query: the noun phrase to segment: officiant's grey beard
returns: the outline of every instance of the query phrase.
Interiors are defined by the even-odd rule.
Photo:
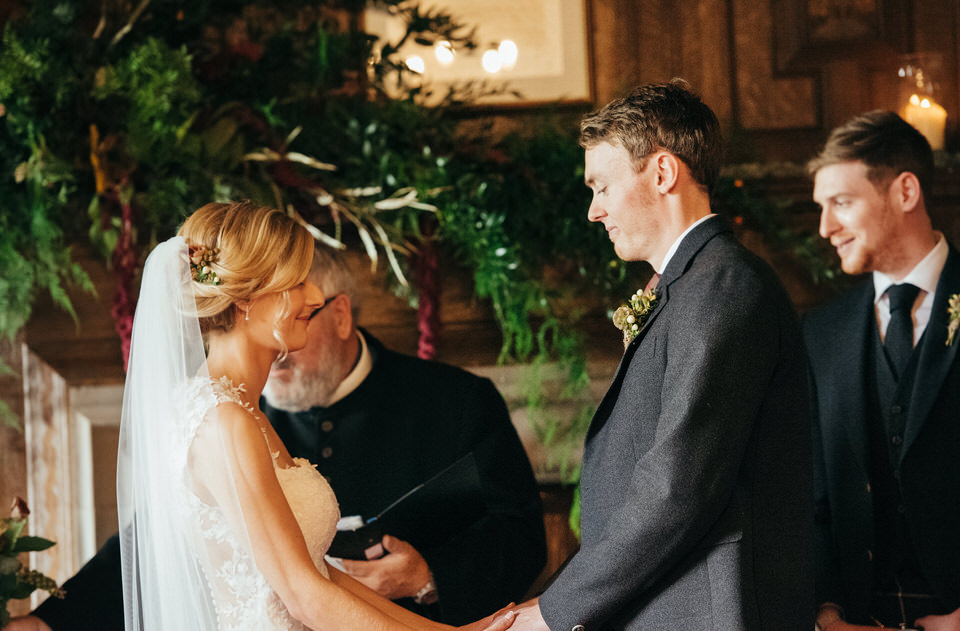
[[[326,406],[339,384],[339,380],[332,370],[323,370],[324,366],[329,367],[334,364],[321,353],[305,356],[298,352],[293,352],[282,360],[276,363],[262,393],[271,407],[291,412],[304,411],[317,406]]]

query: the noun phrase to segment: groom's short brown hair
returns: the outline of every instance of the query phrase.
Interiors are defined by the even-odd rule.
[[[717,179],[722,161],[723,143],[719,123],[715,114],[690,88],[689,84],[682,79],[673,79],[669,83],[644,85],[636,88],[627,95],[584,117],[580,125],[580,145],[587,150],[603,142],[622,145],[631,156],[635,168],[639,170],[645,165],[647,157],[659,150],[666,150],[684,162],[697,182],[709,193]]]

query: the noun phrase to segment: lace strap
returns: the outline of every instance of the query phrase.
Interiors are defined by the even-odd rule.
[[[225,375],[217,379],[211,379],[213,393],[217,403],[226,402],[232,402],[237,404],[247,410],[257,423],[267,445],[269,453],[274,461],[278,459],[280,454],[279,450],[275,450],[271,449],[267,432],[265,428],[259,422],[257,418],[257,411],[251,404],[244,400],[243,394],[247,391],[244,384],[234,385],[232,381]]]

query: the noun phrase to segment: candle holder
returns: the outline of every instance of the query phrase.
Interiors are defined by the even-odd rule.
[[[944,150],[947,113],[941,102],[940,81],[943,59],[940,53],[920,53],[901,57],[898,70],[898,99],[901,117],[912,125],[926,137],[933,150]]]

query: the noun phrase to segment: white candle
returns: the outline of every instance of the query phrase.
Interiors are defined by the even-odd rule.
[[[945,130],[947,114],[946,110],[941,106],[927,97],[921,98],[915,94],[910,97],[908,104],[904,109],[904,119],[924,135],[927,139],[933,150],[943,150],[945,143]]]

